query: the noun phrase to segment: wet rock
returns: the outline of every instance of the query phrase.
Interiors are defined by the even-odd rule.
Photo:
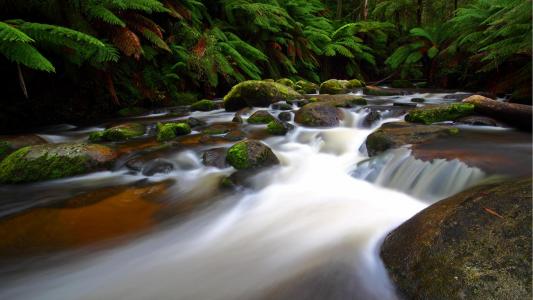
[[[127,117],[138,116],[146,113],[148,111],[144,108],[140,107],[134,107],[128,107],[120,109],[117,113],[120,117]]]
[[[483,126],[501,126],[501,123],[489,117],[474,115],[472,116],[468,116],[457,119],[456,122],[470,125]]]
[[[285,135],[288,131],[292,130],[294,126],[286,122],[285,122],[278,120],[274,120],[269,123],[268,122],[267,129],[268,133],[274,135]]]
[[[189,134],[192,131],[190,127],[187,123],[167,123],[163,124],[158,122],[157,127],[157,141],[161,142],[168,141],[174,139],[178,136],[185,135]]]
[[[416,103],[424,103],[425,101],[425,99],[423,98],[413,98],[409,101]]]
[[[337,107],[344,107],[348,108],[360,105],[366,105],[367,101],[363,97],[355,95],[345,94],[347,95],[339,95],[322,94],[318,95],[314,95],[307,100],[313,100],[310,102],[316,102],[329,103]]]
[[[94,132],[90,134],[89,139],[92,142],[107,142],[124,141],[144,135],[146,129],[144,125],[137,123],[126,123],[116,126],[112,127],[103,131]]]
[[[112,149],[104,145],[92,144],[44,144],[42,145],[28,146],[20,149],[12,153],[3,160],[0,164],[0,183],[20,183],[55,179],[88,173],[99,170],[108,169],[117,157],[117,153]]]
[[[245,140],[237,143],[228,149],[226,159],[228,163],[236,169],[240,170],[245,169],[254,169],[271,166],[279,164],[279,160],[269,147],[257,140]]]
[[[281,110],[292,110],[292,105],[283,102],[279,102],[277,103],[272,104],[272,109]]]
[[[532,207],[531,178],[476,187],[436,203],[422,211],[389,234],[385,240],[381,249],[381,256],[401,295],[407,299],[531,299],[532,254],[531,231],[532,233],[531,211]]]
[[[6,136],[0,136],[0,161],[6,156],[14,151],[19,149],[23,147],[44,144],[48,142],[36,134],[30,134],[28,135]]]
[[[157,174],[167,174],[174,170],[174,164],[170,161],[166,159],[158,158],[157,159],[150,161],[143,166],[142,169],[142,174],[145,176],[153,176]]]
[[[405,80],[393,80],[391,83],[391,87],[396,88],[415,88],[415,85],[410,82],[411,81]]]
[[[381,113],[380,113],[376,111],[370,111],[364,118],[362,123],[363,127],[368,128],[372,127],[373,124],[381,119]]]
[[[228,149],[220,147],[222,148],[216,148],[210,149],[204,152],[202,156],[204,166],[210,166],[218,168],[225,168],[229,166],[227,162],[226,161],[226,154],[227,150]]]
[[[345,94],[349,92],[354,89],[359,88],[365,85],[359,80],[355,79],[351,80],[347,80],[329,79],[321,84],[319,92],[321,94]]]
[[[469,93],[454,93],[456,94],[452,94],[446,95],[442,98],[444,99],[449,100],[461,101],[475,94]]]
[[[389,149],[397,148],[409,144],[420,144],[437,138],[441,138],[458,134],[459,130],[456,128],[451,126],[437,125],[421,125],[402,122],[393,122],[384,124],[376,131],[368,136],[366,142],[366,146],[369,156],[373,156]]]
[[[481,114],[498,119],[510,125],[526,131],[531,131],[532,121],[532,107],[529,105],[525,105],[521,104],[500,102],[480,95],[475,95],[463,100],[463,105],[473,105],[475,112]]]
[[[292,89],[281,84],[272,82],[258,81],[251,80],[242,82],[234,86],[224,98],[224,103],[226,111],[236,111],[247,106],[266,107],[276,102],[281,101],[296,99],[301,97],[301,95]]]
[[[306,126],[315,127],[334,127],[339,125],[340,121],[343,117],[342,112],[334,106],[330,104],[326,103],[311,103],[306,105],[296,112],[295,118],[295,122]]]
[[[392,105],[394,106],[407,107],[413,107],[413,108],[417,107],[417,104],[415,103],[410,103],[400,102],[396,102]]]
[[[204,99],[194,103],[190,105],[191,110],[196,111],[209,111],[213,110],[218,109],[218,106],[214,101],[206,99]]]
[[[453,121],[459,118],[470,115],[474,113],[474,105],[467,103],[455,103],[451,104],[447,104],[434,106],[428,106],[421,108],[414,109],[409,112],[405,118],[406,121],[411,122],[417,123],[430,124],[438,122],[449,121]]]
[[[220,123],[218,124],[213,124],[207,127],[201,131],[205,134],[210,135],[219,135],[228,133],[237,127],[238,125],[234,123]]]
[[[232,122],[242,124],[244,122],[242,116],[241,118],[240,114],[236,113],[232,120]]]
[[[317,84],[303,80],[299,80],[301,81],[297,81],[295,85],[295,90],[301,94],[315,94],[317,91],[319,87]]]
[[[205,124],[207,123],[201,120],[196,118],[191,117],[187,119],[187,124],[192,128],[203,126],[207,125]]]
[[[275,81],[275,82],[291,88],[294,89],[295,87],[295,83],[290,79],[286,78],[282,78]]]
[[[405,94],[405,91],[399,89],[389,88],[385,88],[374,86],[366,86],[363,91],[365,95],[380,96],[390,96],[401,95]]]
[[[259,110],[251,115],[247,120],[248,123],[253,124],[267,124],[272,121],[275,120],[275,117],[271,115],[268,111],[264,110]]]
[[[290,112],[282,112],[278,114],[278,119],[282,121],[291,121],[292,119],[292,113]]]

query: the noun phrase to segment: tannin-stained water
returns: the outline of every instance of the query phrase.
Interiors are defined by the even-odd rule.
[[[383,158],[382,165],[365,163],[364,141],[373,129],[364,129],[359,126],[364,113],[345,111],[346,117],[343,126],[331,129],[297,128],[284,137],[272,137],[265,140],[280,159],[281,166],[268,169],[254,176],[251,188],[226,195],[215,203],[197,211],[182,222],[169,224],[162,230],[113,248],[90,255],[80,252],[80,258],[54,261],[35,271],[6,274],[0,283],[0,299],[300,299],[397,299],[378,254],[380,242],[388,232],[427,206],[423,199],[435,200],[479,182],[485,176],[482,172],[454,162],[438,161],[438,167],[417,163],[405,167],[409,154],[402,151],[402,159]],[[175,178],[179,182],[168,189],[166,198],[172,199],[212,189],[221,176],[229,174],[232,170],[202,167],[195,152],[185,151],[172,156],[172,160],[184,167],[168,174],[150,179],[157,182]],[[409,189],[392,190],[397,187],[391,172],[397,174],[399,169],[407,176],[429,169],[422,180],[403,181],[409,183]],[[442,192],[435,183],[450,175],[455,177],[448,185],[451,190]],[[139,175],[121,174],[116,176],[126,183]],[[222,113],[213,116],[217,121],[229,119],[231,115]],[[404,165],[403,169],[397,166],[394,172],[389,171],[400,160]],[[374,172],[378,182],[367,179]]]

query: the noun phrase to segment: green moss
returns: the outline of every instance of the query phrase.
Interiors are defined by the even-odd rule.
[[[188,134],[192,131],[190,127],[187,123],[168,123],[164,124],[158,123],[157,126],[157,141],[162,142],[171,140],[175,138],[180,135],[184,135]]]
[[[348,81],[344,80],[331,79],[324,82],[320,85],[320,94],[340,94],[347,93],[348,91]]]
[[[269,122],[267,126],[267,130],[270,134],[275,135],[284,135],[288,132],[288,128],[281,122],[277,120],[275,120],[270,122]]]
[[[236,185],[236,184],[232,179],[230,176],[225,176],[227,177],[223,177],[220,183],[220,185],[221,187],[226,189],[230,188],[234,188]]]
[[[351,79],[353,80],[349,80],[347,85],[346,87],[350,89],[359,88],[364,87],[364,83],[361,81],[357,79]]]
[[[4,141],[0,141],[0,159],[1,159],[5,156],[10,152],[12,148],[10,144],[8,142]]]
[[[354,98],[349,100],[348,103],[353,106],[354,105],[368,105],[367,100],[361,97],[358,96]]]
[[[127,107],[122,109],[121,109],[116,113],[120,116],[123,117],[127,117],[140,115],[145,113],[146,111],[147,110],[141,107]]]
[[[290,79],[286,78],[283,78],[276,80],[276,82],[283,85],[288,87],[293,88],[295,87],[295,83]]]
[[[239,142],[234,145],[228,149],[226,160],[232,166],[237,169],[247,169],[253,167],[248,158],[248,150],[246,142]]]
[[[418,109],[412,109],[409,113],[405,118],[406,121],[418,123],[431,124],[437,122],[448,121],[452,121],[462,117],[470,115],[474,113],[474,105],[467,103],[453,103],[455,104],[444,105],[432,107],[426,107]]]
[[[231,111],[235,111],[248,106],[268,107],[269,105],[278,101],[296,99],[302,96],[293,89],[278,83],[261,81],[249,80],[251,81],[245,81],[238,84],[233,87],[224,98],[224,105],[226,110]]]
[[[259,111],[251,115],[247,120],[247,122],[251,124],[267,124],[272,121],[276,119],[266,111]]]
[[[123,141],[127,140],[144,135],[145,131],[145,127],[141,124],[137,123],[127,123],[107,129],[103,131],[97,132],[92,132],[89,136],[89,141],[93,142],[110,141]]]
[[[309,103],[314,103],[319,102],[319,99],[315,97],[312,97],[308,99]]]
[[[317,91],[318,87],[319,86],[314,83],[303,80],[302,80],[295,82],[295,87],[296,91],[302,94],[315,94]]]
[[[194,103],[191,106],[191,110],[202,111],[209,111],[213,110],[217,108],[216,104],[213,101],[205,99]]]
[[[450,135],[455,135],[459,134],[459,129],[454,127],[452,129],[451,127],[448,131]]]
[[[89,137],[89,141],[94,143],[97,142],[102,142],[104,140],[103,135],[104,135],[104,131],[98,131],[90,133]]]

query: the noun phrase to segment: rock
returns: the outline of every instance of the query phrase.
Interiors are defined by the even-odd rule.
[[[383,88],[375,86],[366,86],[363,91],[365,95],[380,96],[388,96],[403,95],[404,91],[398,89],[388,88]]]
[[[226,123],[219,123],[210,125],[202,130],[203,134],[212,135],[219,135],[228,133],[235,129],[239,127],[239,125],[233,122],[230,122]]]
[[[398,102],[395,102],[394,101],[393,106],[410,107],[417,107],[417,104],[415,103]]]
[[[292,119],[292,113],[290,112],[282,112],[278,114],[278,119],[282,121],[291,121]]]
[[[368,128],[372,127],[373,124],[381,119],[381,115],[379,112],[375,111],[370,111],[364,118],[362,123],[363,127]]]
[[[181,135],[186,135],[192,132],[190,126],[186,123],[167,123],[163,124],[159,123],[157,125],[157,141],[162,142],[171,140]]]
[[[269,147],[257,140],[245,140],[237,143],[228,149],[226,159],[228,163],[236,169],[240,170],[243,169],[254,169],[271,166],[279,164],[279,160]]]
[[[88,173],[99,170],[108,169],[117,157],[117,153],[112,149],[106,146],[97,144],[43,144],[41,145],[29,146],[19,149],[8,156],[0,163],[0,183],[20,183],[55,179]]]
[[[41,144],[45,144],[48,142],[36,134],[29,134],[28,135],[6,136],[0,136],[0,160],[6,156],[14,151],[19,149],[23,147],[37,145]]]
[[[330,104],[326,103],[311,103],[306,105],[296,112],[295,118],[295,122],[306,126],[315,127],[334,127],[339,125],[340,121],[343,117],[342,112],[334,106]]]
[[[186,122],[192,128],[203,126],[207,125],[205,124],[207,123],[201,120],[196,118],[191,117],[189,118],[188,118]]]
[[[252,114],[247,120],[248,123],[253,124],[267,124],[272,121],[275,120],[275,117],[271,115],[268,111],[264,110],[259,110]]]
[[[337,107],[346,107],[348,108],[360,105],[367,105],[367,101],[363,97],[355,95],[346,94],[340,95],[321,94],[319,95],[313,95],[312,97],[308,97],[309,102],[322,102],[329,103]]]
[[[274,120],[267,124],[267,132],[273,135],[285,135],[289,130],[293,129],[294,126],[286,122],[285,122],[278,120]]]
[[[403,224],[388,235],[381,249],[381,256],[401,295],[406,299],[531,299],[532,258],[531,227],[531,211],[532,207],[531,178],[476,187],[436,203],[425,209]]]
[[[295,87],[295,83],[290,79],[286,78],[282,78],[275,81],[275,82],[291,88],[294,89]]]
[[[209,111],[213,110],[218,109],[218,105],[214,102],[210,100],[206,99],[203,99],[194,103],[190,105],[191,110],[196,111]]]
[[[120,117],[129,117],[141,115],[146,113],[148,111],[144,108],[140,107],[127,107],[119,110],[117,113]]]
[[[391,84],[391,87],[394,88],[415,88],[415,84],[414,86],[410,81],[406,80],[393,80]]]
[[[421,108],[414,109],[409,111],[405,118],[406,121],[418,123],[429,124],[446,121],[453,121],[459,118],[473,114],[474,110],[474,105],[467,103],[455,103],[451,104],[447,104],[434,106],[428,106]]]
[[[206,166],[210,166],[218,168],[225,168],[229,166],[227,162],[226,161],[226,155],[227,149],[225,148],[214,148],[206,151],[202,154],[203,164]]]
[[[502,121],[510,125],[526,131],[531,131],[532,121],[532,107],[529,105],[502,102],[478,95],[475,95],[463,100],[463,104],[472,105],[476,113],[479,113]]]
[[[174,170],[174,164],[170,161],[166,159],[158,158],[157,159],[150,161],[143,166],[142,169],[142,174],[145,176],[153,176],[157,174],[167,174]]]
[[[272,109],[281,110],[292,110],[292,105],[283,102],[279,102],[277,103],[272,104]]]
[[[295,87],[296,91],[302,94],[316,94],[318,89],[319,88],[317,84],[313,83],[304,80],[300,80],[296,82]]]
[[[252,80],[242,82],[234,86],[224,98],[224,103],[226,111],[235,111],[248,106],[267,107],[275,102],[296,99],[301,97],[301,95],[292,89],[281,84],[273,82],[257,81]]]
[[[145,134],[145,126],[141,124],[137,123],[126,123],[116,126],[112,127],[103,131],[92,132],[89,137],[89,141],[94,142],[106,142],[125,141],[134,138],[139,137]]]
[[[393,122],[383,124],[379,129],[368,136],[366,142],[367,151],[369,156],[374,156],[389,149],[397,148],[409,144],[419,144],[429,141],[433,139],[445,137],[458,134],[459,130],[455,127],[442,125],[421,125],[402,122]]]
[[[413,98],[409,101],[416,103],[424,103],[425,101],[425,99],[423,98]]]
[[[244,122],[242,116],[241,118],[240,114],[236,113],[232,120],[232,122],[236,123],[241,124]]]
[[[330,79],[321,84],[319,92],[321,94],[345,94],[349,92],[354,89],[362,86],[361,82],[355,79],[350,81],[346,80]]]
[[[468,116],[457,119],[456,122],[472,125],[481,126],[501,126],[501,123],[489,117],[474,115],[470,116]]]

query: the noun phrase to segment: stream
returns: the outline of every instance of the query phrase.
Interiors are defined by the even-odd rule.
[[[496,178],[531,175],[531,136],[508,128],[459,125],[460,134],[444,142],[421,146],[416,157],[410,147],[402,147],[369,159],[365,146],[365,138],[384,123],[404,120],[402,115],[388,114],[386,107],[398,103],[408,103],[410,98],[423,97],[430,103],[452,102],[443,93],[385,97],[368,96],[368,104],[383,107],[383,118],[369,127],[363,125],[368,107],[343,109],[345,117],[340,127],[326,129],[297,127],[284,136],[267,136],[264,125],[243,125],[243,131],[270,146],[281,162],[280,166],[269,168],[248,178],[246,186],[232,190],[220,189],[220,180],[234,172],[233,168],[206,167],[202,162],[202,153],[207,149],[232,146],[233,142],[199,143],[190,138],[182,141],[181,145],[155,152],[139,172],[128,168],[127,160],[145,155],[143,151],[154,145],[154,139],[147,136],[118,146],[123,155],[113,170],[46,182],[0,187],[0,299],[296,299],[398,299],[379,256],[379,246],[387,233],[429,205],[477,184]],[[229,123],[235,114],[219,110],[177,116],[170,110],[160,110],[132,119],[150,126],[149,133],[154,130],[155,122],[180,120],[193,117],[211,124]],[[65,125],[46,128],[36,133],[51,143],[85,141],[91,131],[105,128],[109,123],[88,127]],[[146,175],[151,161],[168,161],[173,169],[166,172]],[[428,160],[419,158],[437,152],[439,158]],[[269,108],[275,116],[280,111]],[[460,153],[455,159],[451,153]]]

